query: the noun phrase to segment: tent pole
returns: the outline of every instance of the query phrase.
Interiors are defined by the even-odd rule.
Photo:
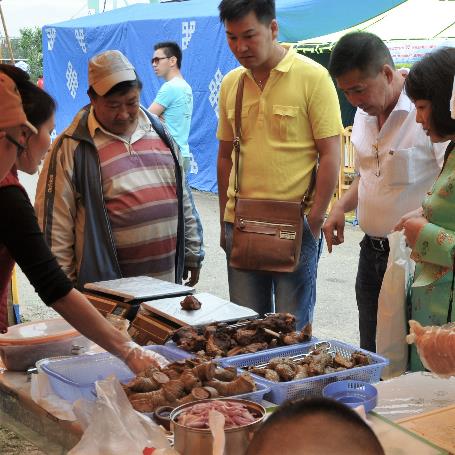
[[[7,30],[6,24],[1,5],[1,0],[0,1],[0,14],[3,26],[5,37],[8,47],[9,50],[11,63],[14,65],[15,61],[14,62],[14,57],[12,48],[10,40],[8,35]]]

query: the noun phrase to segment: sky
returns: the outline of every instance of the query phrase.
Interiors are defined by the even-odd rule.
[[[63,21],[78,17],[84,16],[88,14],[87,0],[0,0],[6,23],[8,33],[10,37],[18,37],[20,28],[31,27],[41,27],[44,25]],[[127,0],[127,4],[142,3],[148,3],[148,0]],[[106,10],[111,9],[115,0],[106,0]],[[117,7],[125,6],[125,0],[117,0]],[[4,37],[4,32],[0,22],[0,37]],[[104,4],[104,0],[99,0],[100,8],[102,10]]]

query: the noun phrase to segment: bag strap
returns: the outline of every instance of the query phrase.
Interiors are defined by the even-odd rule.
[[[247,72],[243,72],[239,79],[236,95],[235,106],[235,115],[234,119],[235,125],[235,137],[233,143],[235,154],[235,166],[234,183],[235,199],[237,200],[240,189],[239,186],[239,170],[240,150],[241,128],[241,111],[243,99],[244,83]],[[317,163],[313,168],[309,185],[302,199],[302,210],[306,205],[306,201],[313,191],[316,183]]]
[[[244,82],[246,73],[244,72],[240,77],[237,89],[235,105],[235,137],[233,142],[235,153],[235,176],[234,183],[235,199],[237,199],[239,191],[239,169],[240,149],[241,127],[241,111],[243,99],[243,94]]]

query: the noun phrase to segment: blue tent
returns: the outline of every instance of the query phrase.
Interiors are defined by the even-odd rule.
[[[144,106],[149,106],[163,81],[154,76],[150,63],[154,43],[165,40],[177,41],[183,50],[182,73],[192,87],[194,96],[194,109],[189,143],[193,158],[189,179],[192,186],[201,190],[216,192],[216,168],[217,142],[215,136],[218,112],[218,97],[221,80],[225,74],[238,65],[228,48],[223,27],[218,18],[217,0],[190,0],[184,2],[153,4],[138,4],[96,15],[85,17],[43,27],[43,49],[45,86],[58,102],[56,131],[60,132],[68,125],[77,111],[88,102],[87,63],[92,56],[107,49],[119,49],[126,55],[135,67],[144,85],[141,100]],[[379,0],[372,2],[361,0],[276,0],[281,41],[292,42],[336,31],[361,22],[399,4],[404,0]]]

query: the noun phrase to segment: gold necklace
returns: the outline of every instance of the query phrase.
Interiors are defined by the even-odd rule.
[[[251,73],[254,80],[262,92],[264,86],[267,81],[269,77],[269,75],[268,75],[263,79],[262,80],[256,79],[256,78],[253,73]]]
[[[254,80],[262,92],[263,90],[265,85],[270,75],[270,71],[267,75],[267,76],[260,80],[256,78],[252,70],[251,73]],[[284,47],[280,46],[281,55],[279,61],[281,61],[284,57],[286,53],[286,49]]]

